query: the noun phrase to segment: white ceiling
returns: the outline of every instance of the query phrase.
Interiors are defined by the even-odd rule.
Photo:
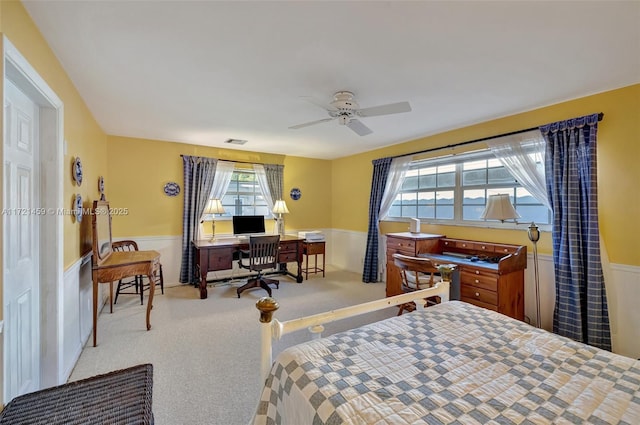
[[[26,1],[22,1],[104,131],[108,134],[316,158],[333,159],[640,82],[640,1],[541,2],[429,1],[253,1]],[[323,103],[331,102],[334,91],[352,90],[361,108],[408,100],[413,110],[408,113],[361,119],[374,133],[361,137],[335,121],[291,131],[290,126],[327,117],[325,110],[301,98],[308,95]],[[249,140],[243,147],[222,143],[229,138]]]

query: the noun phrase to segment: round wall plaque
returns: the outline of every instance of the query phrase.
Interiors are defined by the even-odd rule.
[[[80,186],[82,182],[83,176],[82,165],[81,161],[79,157],[74,158],[73,169],[73,177],[77,185]]]
[[[292,188],[290,192],[290,196],[292,200],[299,200],[301,197],[301,190],[298,188]]]
[[[169,182],[165,184],[164,189],[164,193],[168,196],[177,196],[180,192],[180,186],[175,182]]]

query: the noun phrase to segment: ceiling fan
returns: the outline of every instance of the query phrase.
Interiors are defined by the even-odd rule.
[[[340,91],[334,94],[334,100],[328,105],[324,105],[308,98],[306,99],[326,110],[330,117],[289,127],[289,129],[298,129],[337,119],[340,125],[345,125],[360,136],[364,136],[372,133],[372,130],[362,123],[358,118],[377,116],[399,113],[410,112],[412,108],[408,102],[402,102],[383,105],[365,108],[360,108],[358,104],[354,99],[353,93],[348,91]]]

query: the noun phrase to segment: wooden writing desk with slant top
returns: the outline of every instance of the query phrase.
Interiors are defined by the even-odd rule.
[[[96,347],[97,337],[97,311],[99,283],[108,283],[112,285],[114,281],[124,278],[142,275],[148,276],[150,283],[149,297],[147,305],[146,318],[147,331],[151,328],[150,319],[157,273],[160,266],[160,254],[156,251],[140,251],[116,252],[112,251],[111,220],[109,205],[107,201],[94,201],[92,212],[92,225],[93,239],[92,250],[93,308],[93,346]],[[111,287],[111,296],[113,291]]]

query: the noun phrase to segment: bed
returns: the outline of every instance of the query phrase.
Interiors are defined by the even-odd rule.
[[[458,301],[448,301],[438,305],[288,348],[279,354],[273,363],[266,359],[265,383],[254,419],[254,424],[520,424],[605,424],[640,424],[640,362],[563,338],[500,314]],[[292,329],[302,329],[310,324],[317,332],[320,321],[328,318],[349,316],[347,312],[335,311],[324,314],[282,323],[262,317],[264,337],[270,339]],[[263,339],[263,349],[269,345]]]

